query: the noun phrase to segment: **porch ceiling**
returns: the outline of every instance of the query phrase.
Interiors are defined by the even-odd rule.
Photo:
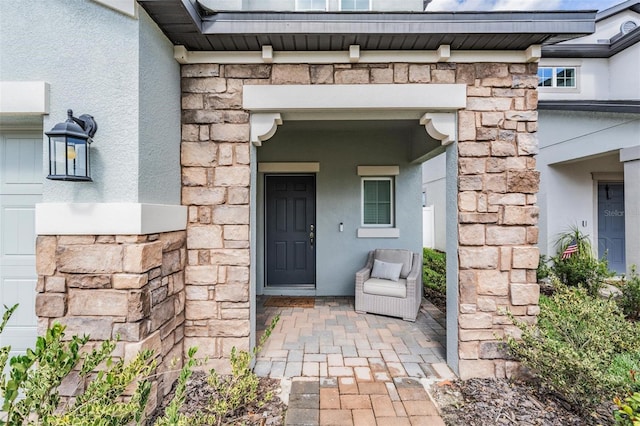
[[[403,12],[395,13],[383,12],[354,13],[340,12],[218,12],[206,10],[193,0],[137,0],[174,45],[182,45],[191,51],[257,51],[267,44],[280,51],[324,51],[347,50],[350,45],[359,45],[364,50],[435,50],[441,45],[449,45],[456,50],[523,50],[532,45],[558,42],[592,33],[595,29],[595,11],[477,12]]]

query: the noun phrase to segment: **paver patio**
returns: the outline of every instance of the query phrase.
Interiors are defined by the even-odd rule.
[[[353,297],[318,297],[313,308],[288,308],[264,307],[264,298],[258,298],[257,326],[259,336],[276,314],[280,313],[280,320],[257,358],[254,371],[260,376],[282,379],[291,383],[286,425],[380,425],[393,420],[394,425],[444,425],[426,389],[432,382],[455,377],[445,362],[445,340],[444,317],[429,301],[424,300],[415,323],[378,315],[355,313]]]

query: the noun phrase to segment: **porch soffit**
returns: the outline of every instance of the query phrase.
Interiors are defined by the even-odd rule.
[[[392,119],[417,119],[430,136],[445,145],[455,140],[456,122],[456,110],[466,108],[466,86],[462,84],[417,85],[411,84],[403,85],[381,84],[379,85],[341,85],[323,86],[301,85],[278,85],[274,86],[254,85],[243,86],[243,107],[251,112],[251,140],[254,145],[259,146],[274,135],[278,126],[285,120],[368,120],[381,118]]]

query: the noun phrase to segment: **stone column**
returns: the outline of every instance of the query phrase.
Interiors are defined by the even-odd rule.
[[[38,282],[36,302],[36,313],[39,318],[40,335],[56,321],[66,326],[66,337],[88,334],[92,343],[119,338],[113,356],[131,359],[142,349],[154,350],[158,365],[157,374],[176,369],[170,365],[173,358],[178,360],[177,369],[181,367],[184,315],[184,267],[186,262],[185,231],[150,235],[118,235],[38,236],[36,247]],[[150,413],[169,391],[177,376],[177,372],[158,375],[154,381],[148,409]],[[82,383],[67,383],[64,388],[65,396],[73,396]]]
[[[536,271],[539,255],[536,245],[538,237],[536,195],[539,182],[539,172],[535,171],[535,155],[539,151],[536,137],[537,123],[537,87],[536,65],[514,64],[457,64],[457,81],[469,84],[467,109],[459,113],[458,157],[459,289],[459,373],[462,378],[477,377],[504,377],[515,364],[508,362],[505,350],[499,339],[508,334],[518,334],[507,315],[507,310],[523,321],[534,322],[538,311],[539,288],[536,282]]]
[[[630,273],[632,265],[635,265],[640,272],[640,146],[628,148],[620,150],[620,161],[624,163],[624,185],[625,207],[625,251],[626,257],[627,273]]]

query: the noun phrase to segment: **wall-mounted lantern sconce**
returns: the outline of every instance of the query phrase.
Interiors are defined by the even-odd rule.
[[[49,174],[46,179],[69,181],[92,181],[90,174],[90,145],[97,130],[97,124],[91,115],[84,114],[77,118],[73,116],[73,111],[68,109],[68,118],[65,122],[56,124],[51,131],[45,133],[49,138]]]

